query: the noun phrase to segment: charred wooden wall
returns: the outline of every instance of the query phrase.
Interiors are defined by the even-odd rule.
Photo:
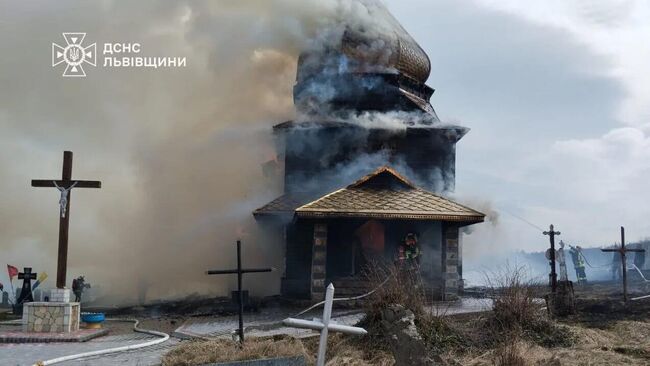
[[[285,156],[285,193],[308,192],[325,193],[349,183],[382,165],[389,165],[395,168],[418,185],[433,192],[453,191],[455,183],[455,145],[465,132],[462,128],[445,128],[423,127],[398,129],[394,128],[365,128],[349,124],[310,124],[306,126],[275,129],[283,141]]]

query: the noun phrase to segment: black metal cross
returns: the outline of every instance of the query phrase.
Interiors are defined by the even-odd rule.
[[[554,231],[554,227],[551,223],[549,231],[544,231],[542,235],[548,235],[550,240],[550,255],[551,275],[550,273],[551,281],[551,288],[553,293],[555,293],[557,288],[557,278],[555,262],[555,242],[554,240],[556,235],[562,234],[558,231]]]
[[[624,302],[628,302],[627,285],[627,279],[626,256],[626,252],[645,252],[645,249],[627,249],[625,246],[625,236],[624,227],[621,227],[621,247],[617,248],[609,249],[601,249],[602,252],[617,252],[620,254],[622,263],[622,270],[623,290]]]
[[[65,288],[66,284],[67,264],[68,240],[71,192],[72,188],[101,188],[101,181],[95,181],[73,180],[71,178],[73,153],[69,151],[64,151],[64,156],[61,180],[32,180],[31,187],[55,187],[61,192],[60,207],[60,215],[59,236],[58,249],[57,272],[57,279],[56,284],[57,288]]]
[[[242,287],[242,275],[245,273],[251,273],[270,272],[274,271],[274,268],[260,268],[242,269],[241,260],[241,242],[239,239],[237,242],[237,269],[223,270],[210,270],[206,271],[207,275],[236,274],[238,275],[239,314],[239,328],[238,330],[240,343],[244,343],[244,334],[243,319],[244,303]]]
[[[22,273],[18,273],[18,279],[23,279],[23,285],[21,290],[20,297],[16,300],[16,306],[25,302],[32,302],[34,301],[32,293],[31,284],[31,280],[35,280],[37,277],[37,273],[32,273],[32,267],[25,267]]]

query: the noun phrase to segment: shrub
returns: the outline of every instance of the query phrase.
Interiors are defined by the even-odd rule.
[[[493,308],[494,318],[503,329],[510,330],[514,328],[519,328],[536,320],[539,316],[540,306],[536,301],[536,286],[531,282],[524,280],[524,270],[522,266],[517,268],[507,268],[503,273],[488,280],[490,285],[493,299]]]
[[[381,320],[381,311],[392,304],[399,304],[412,311],[418,317],[425,312],[425,289],[417,271],[405,270],[393,264],[386,264],[374,262],[367,266],[363,274],[367,278],[369,291],[376,290],[366,298],[364,302],[364,308],[368,316],[374,320]]]
[[[567,327],[561,326],[552,321],[542,309],[541,294],[541,286],[531,281],[526,281],[524,267],[506,267],[505,271],[488,279],[493,300],[493,318],[486,324],[495,336],[493,340],[506,339],[513,334],[517,334],[543,347],[571,346],[576,339]]]

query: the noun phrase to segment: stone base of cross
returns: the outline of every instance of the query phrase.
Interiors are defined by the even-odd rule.
[[[50,292],[49,302],[30,302],[24,304],[22,325],[24,332],[70,333],[78,331],[80,327],[80,303],[70,301],[70,289],[53,288]]]
[[[320,337],[317,361],[316,366],[325,366],[325,360],[328,331],[338,332],[346,334],[359,335],[364,335],[368,332],[363,328],[330,323],[334,292],[334,286],[330,283],[326,290],[326,294],[322,319],[320,321],[316,320],[312,321],[292,318],[288,318],[283,321],[285,325],[290,327],[315,330],[320,331]]]

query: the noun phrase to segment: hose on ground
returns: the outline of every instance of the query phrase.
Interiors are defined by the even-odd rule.
[[[22,325],[22,319],[16,319],[14,320],[2,321],[1,320],[0,325],[7,325],[18,326]]]
[[[168,334],[156,331],[138,328],[139,321],[136,319],[106,319],[106,321],[125,322],[133,322],[134,324],[133,330],[139,333],[143,333],[162,337],[157,339],[138,344],[118,347],[101,350],[87,352],[65,356],[43,361],[36,362],[33,366],[41,366],[50,365],[62,362],[88,357],[133,350],[147,347],[159,344],[167,341],[170,337]]]
[[[332,300],[333,302],[342,301],[348,301],[361,299],[366,297],[374,293],[375,292],[385,284],[392,276],[393,275],[389,275],[384,281],[372,290],[362,295],[352,297],[340,298],[336,298]],[[317,303],[295,315],[295,317],[297,317],[304,314],[325,303],[325,301],[320,301],[322,302]]]

